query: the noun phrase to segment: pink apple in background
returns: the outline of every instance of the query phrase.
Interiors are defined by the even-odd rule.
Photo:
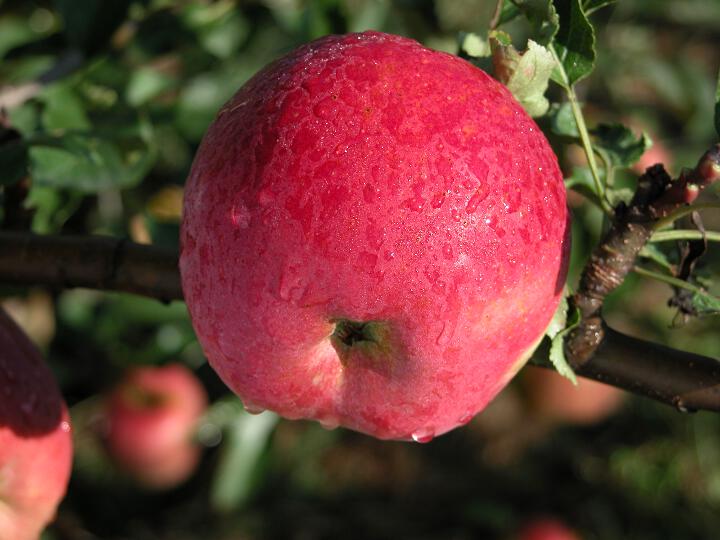
[[[28,338],[4,311],[0,310],[0,540],[36,540],[49,522],[53,520],[59,503],[65,495],[72,465],[72,439],[68,413],[56,382],[40,354]]]
[[[528,400],[528,405],[532,413],[544,419],[582,425],[586,425],[596,423],[606,419],[617,411],[622,405],[625,395],[623,391],[617,388],[585,378],[579,377],[577,386],[553,370],[529,366],[523,370],[521,377]]]
[[[564,523],[554,518],[540,518],[527,523],[516,536],[516,540],[581,540],[581,538]]]
[[[563,292],[569,243],[564,188],[557,161],[543,134],[506,88],[461,58],[424,48],[412,40],[375,32],[326,37],[300,48],[260,71],[225,105],[209,129],[195,159],[186,187],[180,264],[184,293],[198,338],[212,366],[250,409],[271,409],[288,418],[311,418],[331,427],[340,425],[384,439],[425,441],[467,422],[500,391],[525,361],[542,336]]]
[[[107,423],[106,442],[109,452],[120,466],[146,487],[161,489],[173,487],[187,479],[193,472],[200,458],[201,449],[193,439],[198,421],[207,408],[207,397],[203,386],[190,370],[178,363],[162,367],[141,367],[130,370],[107,398],[105,414]]]

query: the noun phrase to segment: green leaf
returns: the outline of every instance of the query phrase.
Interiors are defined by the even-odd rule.
[[[115,138],[88,132],[68,132],[57,136],[46,135],[33,137],[29,140],[30,170],[34,184],[41,186],[52,186],[58,188],[70,188],[90,193],[98,192],[106,189],[127,187],[135,185],[141,180],[153,164],[155,157],[155,151],[146,140],[147,135],[140,135],[135,137]]]
[[[711,315],[720,313],[720,298],[712,295],[704,291],[694,292],[692,299],[692,305],[696,310],[699,315]]]
[[[126,99],[129,104],[136,107],[145,103],[173,86],[174,82],[170,77],[154,69],[142,67],[131,73],[126,90]]]
[[[519,10],[525,15],[531,27],[530,38],[542,45],[546,46],[551,43],[559,28],[559,22],[558,15],[554,6],[552,0],[516,0],[514,3]]]
[[[720,70],[718,73],[718,79],[716,88],[715,101],[716,101],[715,106],[714,119],[715,129],[719,137],[720,135]]]
[[[491,53],[491,46],[487,39],[484,38],[478,34],[474,33],[462,33],[460,37],[460,48],[464,53],[473,58],[489,57]]]
[[[552,339],[565,328],[567,321],[568,304],[567,300],[568,292],[567,286],[564,291],[563,296],[554,314],[552,319],[545,332],[545,335]]]
[[[561,331],[556,333],[555,337],[552,337],[549,355],[549,359],[559,374],[570,380],[573,384],[577,385],[577,380],[574,372],[566,360],[564,352],[564,338],[580,323],[580,315],[576,308],[571,315],[570,321],[567,322],[567,326]]]
[[[220,458],[211,489],[211,504],[216,511],[229,512],[242,506],[247,500],[254,486],[255,474],[259,462],[273,429],[278,421],[277,415],[267,412],[253,415],[241,410],[237,410],[233,418],[226,427]]]
[[[511,44],[506,45],[492,35],[490,41],[493,53],[493,62],[496,77],[505,84],[515,97],[531,116],[536,117],[544,115],[550,106],[544,95],[547,89],[550,77],[556,64],[554,57],[546,48],[531,40],[528,41],[528,50],[521,55]]]
[[[553,79],[560,84],[572,85],[587,76],[593,69],[596,56],[595,51],[595,37],[593,28],[583,10],[580,0],[555,0],[555,7],[560,20],[560,26],[554,38],[553,45],[565,75],[563,78],[560,74],[554,75]]]
[[[620,124],[599,124],[591,133],[594,137],[594,146],[604,151],[604,155],[609,158],[611,166],[616,167],[629,167],[638,161],[643,154],[652,146],[652,142],[648,135],[644,133],[638,137],[628,128]]]
[[[575,139],[579,139],[580,135],[577,126],[573,113],[571,104],[568,101],[561,104],[553,104],[549,111],[550,123],[552,132],[558,135]]]
[[[59,83],[50,86],[43,90],[39,97],[44,105],[42,113],[42,123],[45,129],[49,131],[56,130],[86,130],[90,128],[90,123],[88,118],[82,101],[75,91],[69,84],[63,83]]]
[[[566,189],[572,189],[585,196],[599,206],[600,204],[600,198],[597,192],[595,183],[590,170],[588,167],[574,167],[572,175],[564,180]]]

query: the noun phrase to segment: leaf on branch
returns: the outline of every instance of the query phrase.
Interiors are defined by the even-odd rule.
[[[577,126],[572,110],[572,106],[568,101],[561,104],[554,103],[550,108],[549,115],[551,128],[552,132],[558,135],[575,139],[579,139],[580,135]]]
[[[595,49],[595,37],[594,30],[587,17],[579,0],[558,0],[554,2],[559,18],[559,28],[553,40],[553,45],[565,75],[555,72],[552,79],[562,85],[572,85],[589,75],[593,71],[596,56]]]
[[[580,316],[579,311],[575,309],[568,320],[567,315],[568,309],[568,305],[565,295],[561,302],[546,333],[551,339],[551,344],[549,354],[549,359],[559,374],[571,381],[575,385],[577,385],[577,380],[574,372],[565,358],[564,347],[564,339],[567,334],[580,324]],[[550,334],[555,331],[554,335]],[[562,320],[562,324],[558,323]]]
[[[476,33],[461,33],[459,38],[460,44],[460,50],[470,57],[475,58],[481,58],[491,56],[491,48],[488,39]]]
[[[604,156],[608,158],[612,167],[629,167],[638,161],[645,152],[652,147],[652,141],[648,135],[644,133],[638,137],[626,126],[619,124],[599,124],[591,133],[594,137],[594,146],[602,151]]]
[[[574,167],[572,175],[564,180],[566,189],[572,189],[591,200],[594,204],[598,206],[601,204],[599,195],[589,167]]]
[[[549,80],[556,63],[551,53],[544,47],[531,40],[528,41],[528,49],[522,54],[517,51],[512,44],[503,39],[502,33],[494,32],[490,37],[490,43],[492,50],[495,77],[508,87],[512,94],[531,116],[536,117],[544,115],[550,106],[544,95],[548,87]]]
[[[712,315],[720,313],[720,298],[712,295],[704,291],[700,292],[697,292],[692,295],[692,305],[698,315]]]
[[[130,137],[113,137],[92,132],[67,132],[57,135],[43,135],[32,137],[29,142],[30,171],[35,185],[59,188],[70,188],[89,193],[93,193],[112,188],[123,188],[135,185],[141,180],[153,164],[156,156],[155,150],[149,143],[148,138],[141,128],[140,133]]]
[[[531,27],[530,38],[542,45],[548,45],[553,39],[558,31],[559,25],[558,15],[552,0],[516,0],[514,3],[521,12],[526,16]]]

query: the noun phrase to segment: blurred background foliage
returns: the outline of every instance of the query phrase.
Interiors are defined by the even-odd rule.
[[[69,493],[46,539],[72,539],[441,538],[446,539],[510,538],[520,525],[538,514],[560,517],[588,539],[712,539],[720,528],[720,416],[707,413],[684,415],[646,400],[625,396],[618,412],[581,425],[551,417],[525,381],[514,382],[487,411],[465,427],[425,445],[379,441],[343,430],[327,431],[312,423],[278,421],[272,414],[248,415],[205,363],[182,303],[163,304],[143,298],[83,290],[56,291],[0,289],[4,304],[43,348],[69,402],[75,423],[77,456]],[[325,34],[375,29],[409,36],[433,48],[457,53],[457,34],[485,29],[496,3],[482,0],[219,0],[215,1],[125,0],[0,0],[0,95],[7,110],[6,125],[20,132],[20,140],[0,147],[1,184],[14,185],[28,163],[31,182],[26,204],[33,209],[31,229],[39,233],[109,234],[164,246],[177,245],[183,184],[197,145],[219,107],[258,69],[298,45]],[[673,173],[692,164],[716,138],[711,123],[720,46],[720,0],[624,0],[594,13],[598,44],[597,69],[578,89],[589,123],[618,121],[649,134],[656,144],[641,164],[662,161]],[[91,429],[98,400],[128,366],[180,361],[198,372],[214,403],[197,434],[207,451],[199,469],[185,485],[162,493],[144,491],[112,468]],[[682,322],[667,304],[671,290],[665,285],[632,276],[608,302],[608,319],[623,330],[680,348],[717,356],[720,349],[718,316]],[[601,232],[602,216],[579,195],[571,194],[574,241],[572,281]],[[585,163],[577,147],[552,138],[567,176]],[[531,29],[519,19],[504,27],[522,47]],[[705,258],[702,271],[718,285],[718,249]],[[706,228],[720,230],[720,217],[705,213]],[[622,180],[631,186],[638,171],[623,171]]]

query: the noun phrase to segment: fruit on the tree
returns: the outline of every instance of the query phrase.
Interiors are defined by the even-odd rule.
[[[570,381],[553,370],[530,366],[523,370],[522,379],[531,411],[538,416],[545,419],[581,425],[587,425],[599,422],[606,419],[618,410],[622,405],[625,395],[623,391],[614,387],[579,376],[577,387]]]
[[[507,383],[542,336],[563,291],[568,246],[565,192],[557,161],[542,133],[505,87],[461,58],[424,48],[412,40],[375,32],[326,37],[299,48],[259,72],[224,106],[209,129],[196,156],[186,187],[180,264],[184,294],[199,339],[212,366],[250,409],[269,408],[288,418],[313,418],[328,426],[341,425],[382,438],[424,441],[467,422]]]
[[[0,310],[0,539],[25,540],[36,540],[47,524],[54,518],[58,504],[65,495],[72,465],[72,439],[68,413],[55,379],[38,351],[26,336],[4,311]]]
[[[529,522],[519,531],[516,540],[582,540],[579,536],[564,523],[554,518],[539,518]]]
[[[109,452],[119,465],[145,487],[161,489],[173,487],[187,479],[195,469],[200,458],[201,449],[194,439],[197,423],[207,408],[207,395],[201,383],[189,369],[179,364],[172,364],[161,367],[140,367],[129,370],[110,394],[106,403],[106,442]]]

